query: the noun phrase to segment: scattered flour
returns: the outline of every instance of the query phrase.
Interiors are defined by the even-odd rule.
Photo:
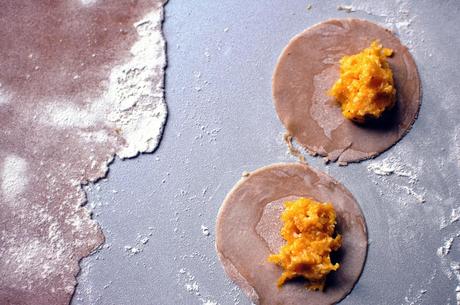
[[[215,301],[208,297],[206,297],[206,298],[202,296],[202,292],[200,290],[200,286],[194,275],[191,274],[187,269],[183,268],[182,267],[179,271],[178,276],[178,284],[182,284],[185,290],[189,293],[193,295],[204,305],[219,305],[219,303]]]
[[[28,289],[32,282],[33,279],[45,279],[56,272],[56,268],[65,268],[65,266],[59,266],[62,261],[62,257],[65,253],[65,246],[61,244],[53,247],[49,247],[46,241],[43,241],[37,238],[33,238],[26,243],[23,243],[14,247],[9,248],[7,262],[11,262],[12,270],[7,271],[11,271],[11,275],[16,275],[18,282],[24,285],[23,288]],[[28,281],[22,282],[24,274],[28,274]],[[61,238],[58,242],[62,242]],[[34,268],[30,268],[30,266],[34,266]],[[33,269],[33,273],[29,272]]]
[[[201,230],[203,235],[205,236],[209,236],[210,234],[208,227],[207,227],[203,225],[201,225]]]
[[[128,245],[124,246],[123,249],[127,252],[129,256],[132,256],[140,253],[143,252],[144,249],[147,243],[149,242],[150,238],[139,233],[136,239],[136,243],[134,246]]]
[[[130,254],[128,255],[134,255],[142,252],[144,250],[133,246],[126,245],[125,247],[124,245],[124,250]]]
[[[337,10],[341,11],[345,11],[347,13],[351,13],[356,11],[356,9],[351,5],[344,5],[342,4],[337,6]]]
[[[187,292],[188,292],[197,296],[200,296],[200,288],[198,283],[195,279],[195,276],[193,275],[188,271],[184,268],[179,269],[180,280],[183,284],[183,286]]]
[[[410,48],[414,47],[418,41],[424,41],[421,37],[422,33],[418,32],[416,33],[413,28],[413,24],[416,20],[416,16],[413,16],[409,13],[412,11],[411,7],[412,3],[402,0],[398,0],[393,2],[376,2],[360,1],[353,4],[346,4],[338,5],[337,9],[348,13],[359,12],[363,12],[369,15],[377,17],[381,19],[385,26],[403,38],[405,44]]]
[[[450,214],[449,217],[444,217],[446,216],[441,217],[441,220],[440,229],[443,229],[456,222],[460,220],[460,207],[458,207],[452,209]]]
[[[423,296],[427,293],[428,290],[423,288],[414,289],[414,285],[410,284],[407,294],[404,298],[404,304],[407,305],[413,305],[422,304],[422,300]],[[421,287],[431,287],[431,286],[433,282],[436,278],[437,271],[438,270],[434,269],[431,274],[431,276],[427,277],[423,282]]]
[[[184,286],[186,290],[190,293],[195,293],[196,295],[200,295],[199,290],[199,286],[196,281],[194,281],[190,283],[186,283]]]
[[[452,209],[450,217],[450,223],[452,223],[457,222],[460,218],[460,207],[459,207]]]
[[[452,245],[454,241],[454,237],[450,237],[452,238],[447,239],[442,246],[437,249],[437,255],[441,258],[442,258],[448,255],[452,246]]]
[[[384,182],[389,189],[389,193],[394,193],[395,190],[400,190],[416,199],[420,203],[425,202],[425,195],[426,191],[418,186],[418,173],[420,169],[401,161],[400,157],[392,157],[394,156],[378,161],[374,161],[367,166],[369,172],[382,177],[379,181],[374,179],[374,183],[378,184]],[[403,178],[403,181],[392,181],[388,176],[395,176]]]
[[[1,83],[0,86],[0,106],[6,104],[8,104],[10,101],[10,96],[5,92],[6,91],[1,88]]]
[[[16,199],[17,196],[24,192],[27,186],[29,180],[27,170],[27,161],[24,159],[16,155],[9,155],[4,159],[3,166],[1,173],[1,187],[3,196],[6,200],[10,202]]]
[[[58,276],[72,271],[72,267],[66,263],[67,257],[71,255],[69,246],[64,239],[62,231],[58,220],[42,208],[34,207],[27,211],[23,211],[17,216],[21,218],[25,216],[23,214],[33,215],[33,224],[39,227],[44,223],[50,224],[47,229],[49,234],[38,237],[34,235],[35,231],[27,235],[16,232],[11,235],[0,237],[0,253],[4,253],[0,258],[0,265],[4,267],[3,273],[8,275],[9,280],[15,280],[15,288],[23,290],[30,290],[36,285],[36,281],[45,281],[52,276]],[[62,280],[62,290],[73,292],[74,280],[63,277]]]
[[[86,109],[82,109],[76,105],[71,103],[56,102],[45,105],[43,112],[39,119],[41,124],[55,127],[66,128],[87,128],[93,126],[98,122],[102,122],[104,118],[104,114],[107,110],[103,108],[108,108],[108,105],[103,105],[102,102],[92,104]]]
[[[451,233],[449,237],[445,239],[442,245],[437,249],[436,254],[440,258],[441,262],[441,269],[446,276],[450,279],[456,278],[457,282],[457,287],[455,288],[456,304],[460,305],[460,263],[452,259],[449,255],[455,240],[460,237],[460,230],[455,233]],[[450,219],[456,219],[457,214],[454,214],[458,212],[453,212],[454,218]],[[444,227],[451,226],[453,222],[458,221],[456,220]],[[453,211],[457,211],[457,209],[453,209]]]
[[[96,3],[98,1],[96,0],[79,0],[81,3],[82,4],[85,6],[90,6]]]
[[[455,289],[455,293],[456,297],[457,305],[460,305],[460,263],[458,262],[453,261],[452,263],[451,261],[450,267],[452,271],[456,278],[458,284]]]

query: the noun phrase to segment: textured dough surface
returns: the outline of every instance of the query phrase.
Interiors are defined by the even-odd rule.
[[[289,133],[312,154],[318,154],[330,160],[342,163],[355,162],[376,156],[393,145],[407,133],[417,116],[421,97],[420,80],[414,60],[408,50],[393,33],[369,21],[354,19],[330,20],[316,25],[295,36],[289,43],[280,56],[273,75],[273,93],[275,106],[278,116]],[[345,119],[342,115],[339,106],[327,92],[339,77],[339,60],[345,55],[356,54],[377,39],[386,47],[394,50],[394,54],[388,61],[393,72],[397,94],[395,107],[380,120],[362,126]]]
[[[227,274],[256,304],[267,305],[277,304],[290,305],[304,304],[309,305],[334,304],[343,298],[350,292],[361,273],[367,253],[367,232],[364,218],[358,204],[350,193],[340,184],[330,177],[303,164],[275,164],[254,171],[247,177],[241,179],[229,193],[219,211],[216,229],[216,249]],[[279,233],[282,225],[279,217],[283,209],[283,201],[296,199],[300,197],[311,197],[324,202],[333,202],[337,215],[337,230],[343,237],[343,245],[336,255],[342,267],[328,276],[327,288],[324,293],[305,290],[305,283],[293,281],[287,283],[280,289],[275,285],[282,271],[279,267],[267,262],[268,255],[273,252],[277,252],[283,241]]]
[[[101,1],[73,0],[69,1],[1,1],[0,7],[0,178],[0,305],[64,305],[70,302],[75,288],[80,259],[89,254],[104,241],[104,237],[97,223],[91,219],[89,210],[82,207],[87,201],[81,185],[105,176],[109,163],[117,153],[119,157],[132,157],[140,152],[151,151],[156,147],[167,114],[163,96],[163,70],[166,58],[161,28],[164,0],[123,0]]]

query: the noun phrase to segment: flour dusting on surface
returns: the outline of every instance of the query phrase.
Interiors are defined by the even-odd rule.
[[[142,3],[134,2],[122,5],[117,1],[80,0],[72,2],[64,2],[51,10],[48,3],[38,1],[29,2],[23,6],[11,6],[0,21],[0,28],[11,29],[1,35],[12,35],[18,46],[0,45],[0,54],[6,54],[1,64],[13,67],[0,76],[0,120],[2,124],[0,140],[0,207],[0,223],[3,228],[0,238],[0,303],[36,305],[65,304],[70,302],[76,283],[80,259],[95,250],[105,240],[101,231],[88,209],[82,207],[87,201],[81,186],[101,178],[107,173],[109,164],[117,154],[120,158],[133,157],[142,152],[152,152],[159,143],[167,114],[164,93],[165,44],[162,34],[163,0],[148,0]],[[139,236],[134,246],[127,246],[130,254],[140,253],[150,240],[147,236]],[[55,20],[67,20],[64,24],[54,25]],[[110,18],[106,16],[120,16],[121,11],[124,17]],[[8,94],[4,92],[3,87],[8,88]]]
[[[201,296],[199,285],[195,278],[195,276],[190,273],[191,272],[184,268],[179,269],[178,278],[178,283],[182,283],[183,286],[186,291],[197,296]]]
[[[164,85],[163,77],[159,77],[158,72],[163,70],[166,64],[166,59],[164,50],[165,44],[160,29],[163,15],[154,10],[140,21],[134,24],[140,39],[131,48],[132,57],[130,61],[113,69],[110,78],[108,96],[114,105],[108,119],[113,122],[126,143],[116,154],[122,158],[134,157],[141,152],[152,152],[158,145],[163,129],[167,114],[163,91]]]
[[[77,0],[81,2],[81,4],[85,5],[86,6],[90,6],[95,4],[98,0]]]
[[[374,183],[387,186],[389,194],[393,194],[399,190],[416,199],[416,202],[421,203],[426,202],[425,196],[426,190],[418,186],[418,178],[417,173],[421,170],[409,164],[402,161],[400,157],[396,157],[392,156],[382,160],[371,162],[367,167],[369,172],[381,177],[380,179],[373,179]],[[389,177],[393,176],[402,177],[397,181],[395,181]]]
[[[436,250],[436,254],[440,260],[441,265],[441,269],[444,274],[447,278],[452,280],[456,280],[458,286],[455,288],[456,304],[460,305],[460,262],[454,260],[451,256],[451,250],[455,242],[457,242],[460,235],[460,231],[458,231],[458,227],[455,226],[455,222],[458,220],[457,215],[458,209],[453,209],[451,215],[450,222],[449,224],[441,223],[441,229],[448,229],[453,228],[457,230],[456,232],[450,233],[445,237],[443,242],[441,246]]]
[[[381,161],[377,161],[373,162],[368,165],[368,170],[373,172],[378,175],[385,176],[393,175],[394,174],[398,176],[405,177],[409,178],[410,180],[415,182],[417,180],[417,176],[412,172],[399,160],[395,158],[390,157]]]
[[[451,249],[452,245],[454,241],[454,237],[450,237],[452,238],[447,239],[442,246],[438,248],[437,252],[436,252],[439,257],[442,258],[448,255]]]
[[[181,268],[178,273],[178,278],[177,282],[179,285],[183,285],[184,289],[190,294],[196,297],[200,301],[202,305],[219,305],[219,303],[208,297],[204,297],[199,284],[196,278],[190,271],[185,268]]]
[[[356,11],[356,10],[352,5],[348,5],[340,4],[342,5],[338,5],[337,8],[338,11],[345,11],[347,13],[351,13]]]
[[[104,119],[104,112],[107,111],[108,105],[104,107],[100,102],[93,103],[82,109],[82,108],[74,104],[66,102],[53,102],[48,104],[44,107],[43,112],[39,118],[40,124],[61,128],[76,128],[85,129],[94,126],[98,123],[102,123]]]
[[[123,248],[128,255],[130,256],[138,254],[144,251],[144,249],[146,245],[149,241],[150,240],[149,236],[153,235],[150,233],[147,235],[138,234],[136,239],[136,243],[133,245],[125,245]]]
[[[342,4],[337,6],[337,10],[347,12],[345,13],[363,12],[371,16],[377,17],[380,19],[384,26],[388,28],[400,36],[403,40],[404,44],[411,48],[415,47],[418,42],[423,40],[423,33],[417,32],[414,29],[414,23],[417,19],[417,17],[410,13],[413,11],[412,7],[413,3],[399,0],[391,3],[389,6],[387,2],[378,2],[356,1],[352,4]]]
[[[2,89],[1,82],[0,85],[0,106],[7,104],[10,102],[10,96],[5,92],[6,91]]]
[[[17,196],[24,192],[28,183],[29,178],[27,171],[27,161],[20,157],[16,155],[8,155],[3,162],[3,167],[1,170],[1,188],[2,194],[5,200],[10,202],[16,199]]]
[[[203,235],[205,236],[209,236],[210,234],[208,227],[207,227],[203,225],[201,225],[201,230]]]

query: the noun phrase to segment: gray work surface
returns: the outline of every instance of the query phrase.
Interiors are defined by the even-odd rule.
[[[161,305],[184,304],[251,304],[242,292],[228,280],[217,258],[214,247],[216,214],[226,194],[240,178],[242,172],[278,162],[295,162],[282,140],[283,128],[276,115],[271,97],[271,76],[278,56],[292,36],[314,24],[330,18],[366,18],[396,30],[403,43],[410,46],[422,79],[423,101],[419,116],[412,129],[399,143],[376,159],[341,167],[335,164],[325,165],[321,158],[307,157],[308,164],[328,173],[346,186],[359,202],[366,218],[370,242],[367,261],[362,276],[352,292],[341,304],[453,304],[457,304],[455,290],[460,278],[456,260],[460,260],[460,242],[455,237],[460,228],[456,221],[460,196],[460,126],[459,121],[460,1],[398,1],[352,2],[351,13],[337,9],[337,5],[350,3],[331,1],[303,1],[170,0],[165,9],[164,31],[167,44],[166,98],[169,109],[169,117],[161,144],[155,153],[124,161],[117,160],[112,164],[107,178],[88,188],[89,204],[106,237],[106,246],[83,262],[78,286],[72,304],[156,304]],[[375,163],[383,162],[393,168],[387,176],[375,174]],[[209,228],[209,237],[202,233],[202,225]],[[453,242],[448,253],[450,237]]]

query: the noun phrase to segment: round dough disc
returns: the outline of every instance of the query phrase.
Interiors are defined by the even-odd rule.
[[[288,44],[279,58],[273,75],[273,93],[276,110],[280,119],[290,135],[294,138],[312,154],[318,154],[332,161],[338,161],[343,164],[354,162],[374,157],[392,146],[407,133],[417,116],[421,100],[420,81],[415,62],[407,49],[392,32],[369,21],[354,19],[330,20],[316,25],[295,36]],[[345,55],[357,54],[377,39],[386,47],[394,50],[394,54],[388,61],[393,71],[395,84],[397,91],[397,99],[395,107],[378,120],[360,125],[344,118],[337,102],[327,92],[339,77],[339,60]]]
[[[216,250],[226,273],[248,296],[255,304],[266,305],[280,304],[287,305],[317,305],[334,304],[342,299],[351,291],[363,268],[367,251],[367,234],[365,220],[357,202],[348,190],[329,176],[302,163],[270,165],[252,172],[248,177],[242,178],[228,194],[219,211],[216,228]],[[277,252],[283,241],[279,235],[282,224],[279,216],[283,209],[282,202],[299,197],[309,197],[322,202],[331,202],[334,206],[337,216],[337,232],[343,235],[342,247],[333,255],[341,265],[339,270],[328,275],[325,292],[308,291],[305,287],[306,282],[301,280],[289,281],[280,288],[277,287],[277,280],[283,269],[266,260],[270,253]]]

